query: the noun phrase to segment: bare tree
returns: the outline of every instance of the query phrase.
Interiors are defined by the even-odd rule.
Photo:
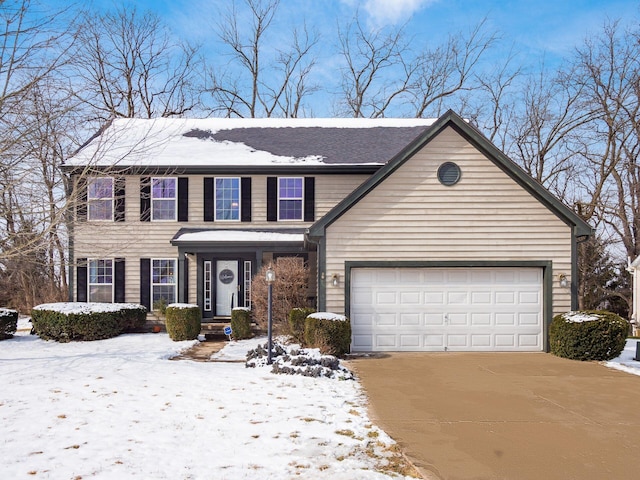
[[[85,12],[82,16],[82,23],[78,36],[78,50],[74,57],[74,65],[78,81],[77,96],[94,112],[95,118],[104,121],[113,117],[136,118],[147,118],[181,116],[199,106],[199,93],[196,83],[198,68],[197,48],[188,44],[174,40],[157,15],[147,12],[141,14],[134,8],[121,7],[115,11],[96,16],[94,12]]]
[[[341,112],[354,117],[384,117],[386,110],[406,93],[417,67],[404,57],[409,53],[402,27],[390,29],[381,28],[367,32],[357,16],[346,27],[338,30],[339,52],[344,61],[341,78]]]
[[[268,54],[265,43],[279,7],[279,0],[243,0],[248,12],[249,21],[244,20],[234,0],[218,25],[220,40],[229,51],[230,62],[225,67],[217,65],[207,73],[210,84],[207,89],[210,93],[214,103],[211,109],[228,117],[253,117],[266,116],[298,117],[302,111],[305,98],[318,88],[308,80],[316,61],[312,53],[319,40],[318,34],[303,25],[301,29],[294,29],[288,49],[274,49]]]

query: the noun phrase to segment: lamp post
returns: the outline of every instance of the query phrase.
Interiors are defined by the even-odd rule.
[[[272,365],[272,293],[273,283],[275,280],[275,273],[271,266],[266,270],[266,281],[268,285],[268,349],[267,364]]]

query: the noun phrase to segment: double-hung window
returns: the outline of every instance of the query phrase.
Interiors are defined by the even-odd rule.
[[[177,187],[177,178],[173,177],[155,177],[151,179],[151,219],[155,221],[176,221]]]
[[[241,198],[240,191],[240,178],[236,177],[215,177],[215,221],[240,221],[240,204]]]
[[[302,177],[278,177],[278,220],[303,220],[304,189],[304,182]]]
[[[166,304],[174,303],[176,298],[177,276],[176,259],[153,259],[151,267],[151,297],[152,305],[164,298]]]
[[[109,303],[113,302],[113,261],[110,259],[93,259],[88,261],[89,273],[88,277],[89,289],[89,302],[104,302]]]
[[[114,208],[114,179],[111,177],[94,177],[88,180],[87,189],[88,213],[88,219],[92,221],[112,221]]]

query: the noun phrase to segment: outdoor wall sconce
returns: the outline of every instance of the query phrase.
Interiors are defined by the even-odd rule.
[[[567,288],[569,284],[567,277],[565,274],[559,274],[558,278],[559,284],[561,288]]]
[[[339,285],[339,275],[337,274],[333,274],[332,277],[332,284],[334,287],[338,287]]]

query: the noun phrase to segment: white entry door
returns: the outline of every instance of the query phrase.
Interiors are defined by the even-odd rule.
[[[543,303],[542,268],[359,268],[352,270],[350,313],[353,333],[352,351],[540,351],[543,347]]]
[[[238,305],[238,262],[235,260],[218,260],[216,263],[216,316],[230,316],[232,309]]]

